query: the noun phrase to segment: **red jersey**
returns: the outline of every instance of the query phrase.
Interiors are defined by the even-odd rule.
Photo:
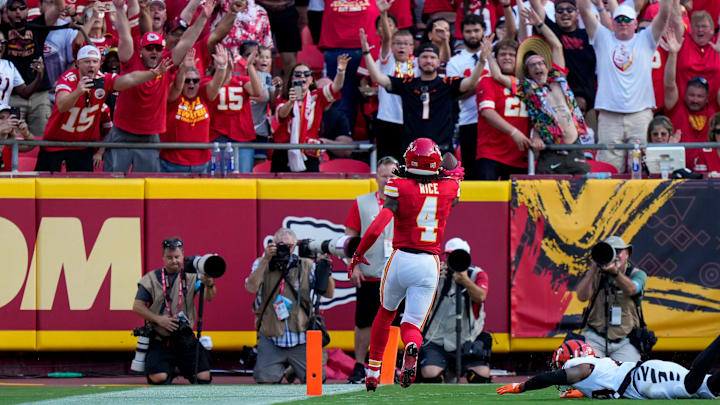
[[[664,108],[665,104],[664,103],[665,92],[664,87],[664,72],[668,55],[668,51],[663,48],[662,45],[658,45],[657,49],[655,50],[652,62],[652,79],[656,104],[656,111]]]
[[[410,0],[397,0],[392,3],[388,12],[391,15],[397,20],[397,29],[405,29],[411,27],[413,24],[411,10],[412,9]]]
[[[59,112],[55,103],[43,135],[43,140],[70,141],[97,141],[100,137],[100,125],[102,109],[105,100],[114,90],[114,82],[118,75],[113,73],[99,74],[96,78],[104,78],[104,87],[100,89],[91,89],[84,97],[80,96],[69,110],[65,112]],[[78,69],[74,68],[65,72],[58,80],[56,88],[56,95],[65,92],[70,93],[77,89],[79,77]],[[55,151],[84,148],[52,147],[43,147],[46,151]]]
[[[236,141],[244,142],[253,141],[256,137],[252,115],[250,100],[250,96],[245,93],[244,84],[250,81],[249,76],[238,76],[233,74],[230,84],[222,87],[219,91],[216,99],[211,103],[212,107],[211,121],[210,123],[211,139],[215,139],[223,135],[228,137]]]
[[[173,75],[169,71],[152,80],[125,90],[119,93],[116,103],[114,114],[114,125],[120,129],[136,135],[145,135],[160,134],[166,131],[166,122],[167,100],[169,88]],[[127,63],[121,64],[121,73],[126,74],[134,71],[146,69],[139,56],[137,49]],[[160,60],[171,56],[171,51],[165,50]]]
[[[398,209],[394,216],[394,232],[393,247],[397,249],[402,247],[417,249],[436,254],[441,252],[441,243],[449,214],[454,200],[459,197],[460,191],[459,182],[448,178],[425,183],[421,183],[415,180],[404,178],[394,178],[389,180],[384,189],[385,196],[398,200]]]
[[[202,86],[194,99],[188,100],[182,95],[168,105],[167,114],[167,132],[161,136],[161,142],[198,142],[205,143],[209,142],[210,122],[209,107],[210,103],[207,97],[206,86]],[[179,165],[199,165],[210,161],[210,151],[206,149],[163,149],[159,152],[161,158]]]
[[[694,171],[699,172],[720,172],[720,157],[717,150],[712,148],[708,149],[704,148],[698,151],[698,155],[694,165]],[[692,166],[686,162],[687,168]]]
[[[683,99],[679,99],[673,109],[665,112],[671,121],[675,129],[681,129],[681,138],[680,142],[708,142],[708,122],[711,116],[716,112],[715,103],[708,103],[704,109],[696,113],[691,114],[684,103]],[[700,149],[686,149],[686,167],[695,170],[693,165],[700,153]]]
[[[422,13],[427,15],[432,14],[438,12],[451,12],[456,11],[452,4],[451,0],[426,0],[423,9]]]
[[[299,128],[299,139],[298,143],[309,143],[319,141],[319,130],[322,120],[322,115],[325,108],[340,97],[340,93],[332,93],[332,83],[320,89],[307,93],[304,99],[296,102],[298,107],[300,123]],[[279,127],[274,136],[274,143],[289,143],[291,138],[293,120],[296,119],[292,113],[283,119],[279,119]],[[319,150],[309,150],[303,152],[310,156],[319,156]],[[284,100],[279,103],[278,108],[288,102]]]
[[[11,165],[12,163],[11,149],[9,145],[3,145],[0,149],[1,158],[0,165],[0,172],[11,171],[12,167]]]
[[[514,167],[527,168],[527,153],[520,150],[509,135],[500,131],[488,123],[482,116],[482,110],[494,110],[504,119],[524,134],[528,134],[530,130],[530,122],[525,104],[509,90],[489,76],[484,76],[479,83],[476,95],[476,99],[478,110],[478,134],[476,159],[486,158]]]
[[[718,38],[716,34],[709,43],[702,47],[698,46],[692,39],[687,29],[684,34],[683,46],[678,54],[677,67],[677,76],[676,81],[678,88],[680,100],[684,99],[687,83],[694,77],[703,77],[708,81],[709,87],[710,102],[717,105],[716,96],[720,88],[720,55],[713,48],[711,44],[716,42]]]
[[[105,50],[119,46],[118,45],[118,41],[116,37],[109,33],[100,38],[90,38],[92,43],[95,47],[99,49],[102,56]]]
[[[368,37],[369,41],[375,41],[376,34],[375,21],[379,14],[376,4],[374,0],[324,0],[324,11],[322,19],[322,31],[318,46],[321,50],[331,48],[341,48],[356,49],[361,48],[358,32],[359,28],[363,28]]]

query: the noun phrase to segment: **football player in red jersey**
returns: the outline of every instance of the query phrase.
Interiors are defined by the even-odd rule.
[[[381,307],[374,320],[371,330],[369,369],[366,378],[367,390],[375,390],[378,383],[382,356],[388,339],[389,329],[401,300],[406,299],[405,310],[401,324],[401,336],[406,345],[403,363],[401,385],[406,388],[415,380],[418,350],[422,343],[421,330],[431,308],[438,282],[440,246],[449,212],[459,198],[459,181],[462,177],[463,169],[449,152],[443,159],[437,144],[428,138],[418,138],[410,144],[404,155],[407,164],[398,171],[399,178],[390,179],[383,190],[387,198],[381,211],[366,231],[353,257],[348,270],[350,276],[357,263],[369,264],[363,255],[373,244],[390,220],[395,216],[394,227],[393,252],[386,262],[380,289]]]

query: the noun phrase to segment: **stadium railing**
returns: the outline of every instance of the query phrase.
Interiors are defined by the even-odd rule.
[[[624,144],[590,144],[586,145],[580,144],[555,144],[545,145],[544,150],[557,151],[568,150],[580,150],[584,151],[591,150],[634,150],[636,143],[626,143]],[[683,147],[686,149],[698,149],[709,148],[716,149],[720,148],[720,142],[689,142],[684,143],[651,143],[640,146],[644,150],[653,148],[673,146],[674,147]],[[528,149],[528,175],[535,175],[535,156],[532,150]]]
[[[45,147],[115,148],[146,149],[214,149],[214,143],[122,143],[100,142],[78,142],[31,140],[6,139],[0,141],[0,150],[2,145],[11,145],[11,171],[18,172],[19,146],[26,145]],[[377,151],[374,144],[358,142],[350,144],[315,144],[261,143],[248,142],[244,143],[224,143],[219,143],[222,151],[229,145],[233,149],[237,163],[240,149],[257,149],[288,150],[295,149],[318,150],[349,150],[355,152],[369,152],[371,173],[375,173],[377,166]]]

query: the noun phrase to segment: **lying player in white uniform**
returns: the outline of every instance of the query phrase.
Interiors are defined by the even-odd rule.
[[[614,399],[619,398],[638,399],[715,399],[720,393],[720,371],[708,376],[712,364],[720,354],[720,335],[702,352],[697,356],[689,370],[673,362],[654,360],[621,363],[609,358],[595,358],[593,349],[587,343],[577,340],[570,340],[562,344],[554,353],[552,366],[557,370],[538,375],[523,383],[508,384],[497,389],[497,394],[516,393],[545,388],[554,385],[571,385],[588,397],[600,399]]]

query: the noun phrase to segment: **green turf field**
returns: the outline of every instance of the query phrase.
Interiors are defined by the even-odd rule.
[[[39,404],[74,404],[89,405],[96,404],[109,405],[116,404],[129,405],[136,404],[153,405],[157,404],[188,405],[202,404],[219,405],[229,404],[258,405],[283,403],[304,404],[365,404],[374,405],[406,403],[415,405],[430,404],[537,404],[589,403],[589,399],[559,399],[557,390],[553,388],[528,393],[500,396],[496,395],[497,384],[486,385],[416,384],[405,390],[397,385],[380,387],[377,392],[366,392],[363,386],[333,384],[324,386],[324,396],[310,398],[305,396],[305,385],[251,385],[178,386],[154,387],[102,386],[70,387],[46,387],[34,386],[14,387],[0,386],[0,404],[34,403]],[[689,403],[693,404],[718,403],[707,400],[677,401],[654,400],[651,405]],[[611,402],[617,404],[639,403],[631,400],[621,400]]]

